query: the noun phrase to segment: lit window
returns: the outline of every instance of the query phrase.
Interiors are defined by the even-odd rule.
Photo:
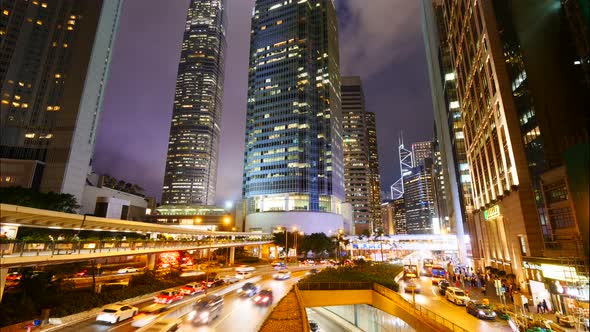
[[[43,23],[41,20],[37,20],[36,23],[38,25],[42,25]]]
[[[41,5],[42,6],[40,7],[47,8],[47,4],[46,3],[42,3]]]
[[[9,11],[7,10],[3,10],[3,14],[7,16],[9,15]]]
[[[33,138],[35,137],[35,133],[28,133],[24,135],[26,136],[24,137],[29,138]]]
[[[61,78],[61,74],[57,73],[56,75],[55,73],[55,78]]]

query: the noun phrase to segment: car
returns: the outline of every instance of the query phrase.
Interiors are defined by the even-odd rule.
[[[234,275],[225,275],[220,277],[225,283],[232,284],[238,282],[240,279]]]
[[[318,273],[318,270],[316,269],[312,269],[308,271],[307,270],[306,275],[314,275]]]
[[[250,266],[246,265],[241,265],[235,268],[236,273],[237,272],[252,272],[256,270],[255,267]]]
[[[254,283],[248,282],[241,287],[243,288],[238,289],[237,292],[241,297],[251,297],[255,295],[260,291],[260,287]]]
[[[103,306],[101,313],[98,314],[96,321],[107,322],[113,324],[117,323],[124,320],[131,318],[137,314],[139,310],[138,308],[127,304],[121,303],[117,303],[113,304],[110,304]]]
[[[87,275],[88,271],[87,270],[83,270],[78,272],[73,276],[76,277],[83,277]]]
[[[189,277],[203,275],[205,274],[205,272],[192,269],[183,269],[181,274],[180,277]]]
[[[283,262],[279,262],[278,264],[274,264],[274,270],[277,271],[282,269],[286,269],[287,268],[287,264]]]
[[[309,320],[309,327],[311,332],[320,332],[322,331],[318,324],[318,323],[313,320]]]
[[[291,277],[291,273],[289,270],[285,269],[281,270],[280,269],[277,273],[273,274],[273,278],[277,280],[283,280],[288,279]]]
[[[224,284],[224,280],[218,277],[216,277],[212,279],[208,279],[207,283],[206,283],[208,288],[220,286]]]
[[[193,307],[193,311],[189,312],[188,318],[194,325],[201,324],[207,324],[220,315],[223,308],[224,302],[223,296],[212,294],[198,300]]]
[[[470,314],[480,319],[491,320],[495,320],[497,315],[496,314],[490,307],[484,304],[475,302],[473,301],[469,301],[466,305],[466,311]]]
[[[439,294],[444,296],[448,287],[450,287],[450,283],[449,282],[445,280],[440,280],[438,284],[439,290]]]
[[[455,287],[447,287],[446,292],[445,290],[446,298],[447,300],[452,302],[458,305],[466,305],[466,303],[470,300],[468,296],[466,295],[465,291],[459,288]]]
[[[177,331],[180,327],[180,325],[178,321],[174,319],[163,319],[137,330],[139,332],[172,332]]]
[[[135,273],[139,271],[139,269],[134,267],[126,267],[121,269],[120,269],[116,272],[119,274],[131,273]]]
[[[272,304],[273,300],[273,294],[272,289],[267,289],[260,291],[259,294],[254,297],[253,301],[256,305],[261,306],[268,306]]]
[[[142,308],[141,308],[137,314],[133,316],[131,326],[136,327],[142,327],[152,322],[162,315],[162,313],[169,309],[167,306],[163,304],[154,303]]]
[[[236,273],[235,278],[243,280],[243,279],[247,279],[252,277],[253,276],[252,272],[247,272],[241,271]]]
[[[18,272],[12,272],[8,274],[5,279],[7,281],[20,281],[22,278],[22,274]]]
[[[154,302],[159,303],[165,303],[167,304],[183,299],[183,295],[177,291],[164,291],[154,297]]]
[[[182,295],[192,295],[204,292],[204,288],[200,282],[191,282],[193,283],[189,283],[182,287],[179,290]]]
[[[413,289],[414,293],[420,293],[421,289],[419,282],[416,278],[411,278],[403,281],[402,282],[402,286],[404,290],[404,292],[412,292]]]

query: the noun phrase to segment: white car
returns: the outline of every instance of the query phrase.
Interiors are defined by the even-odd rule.
[[[139,269],[134,267],[124,267],[126,268],[119,269],[117,273],[120,274],[130,273],[134,273],[139,271]]]
[[[289,270],[283,269],[274,274],[273,273],[273,278],[277,280],[283,280],[288,279],[291,277],[291,273]]]
[[[250,266],[246,265],[241,265],[235,268],[236,273],[237,272],[252,272],[256,270],[255,267]]]
[[[178,330],[180,325],[178,321],[173,319],[164,319],[156,321],[154,324],[147,325],[137,330],[139,332],[173,332]]]
[[[470,298],[465,294],[465,291],[459,288],[455,287],[448,287],[445,291],[446,299],[458,305],[466,305],[469,300],[470,302]]]
[[[241,271],[236,273],[235,278],[243,280],[243,279],[247,279],[252,277],[253,276],[252,272],[247,272]]]
[[[102,312],[97,316],[96,321],[108,322],[112,324],[118,323],[120,321],[131,318],[137,314],[139,310],[138,308],[133,306],[121,303],[114,304],[104,305]]]

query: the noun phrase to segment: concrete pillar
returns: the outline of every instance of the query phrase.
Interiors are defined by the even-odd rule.
[[[258,258],[260,259],[264,258],[263,257],[262,249],[263,249],[262,245],[259,245],[258,248]]]
[[[155,270],[156,264],[156,254],[154,253],[150,254],[148,254],[147,261],[147,269],[151,271]]]
[[[229,265],[233,265],[235,261],[235,251],[236,247],[230,247],[229,256]]]
[[[5,286],[6,282],[6,278],[8,274],[8,268],[0,268],[0,303],[2,300],[3,293]]]

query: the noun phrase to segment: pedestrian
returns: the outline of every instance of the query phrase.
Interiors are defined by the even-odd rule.
[[[549,311],[547,303],[545,299],[543,299],[541,303],[543,308],[543,312],[546,313]]]
[[[539,302],[537,305],[537,313],[542,313],[543,308],[542,307],[542,302]]]
[[[530,313],[530,311],[527,297],[523,294],[521,294],[521,297],[523,305],[525,310]]]

